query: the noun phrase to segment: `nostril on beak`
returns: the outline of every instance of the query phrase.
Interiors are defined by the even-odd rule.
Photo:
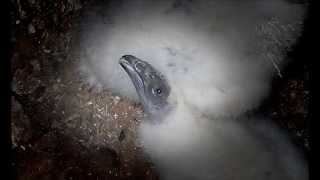
[[[124,55],[120,58],[123,59],[128,59],[129,57],[129,55]]]
[[[133,57],[135,56],[129,55],[124,55],[120,58],[120,62],[119,60],[120,64],[131,64],[132,65],[135,58]]]
[[[134,65],[135,69],[140,72],[145,70],[145,68],[146,64],[144,62],[140,61],[136,61]]]
[[[122,56],[119,60],[119,63],[122,64],[126,63],[127,62],[126,59],[125,60]]]

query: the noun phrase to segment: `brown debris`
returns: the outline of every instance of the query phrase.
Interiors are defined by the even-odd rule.
[[[125,98],[114,95],[106,89],[99,91],[93,91],[94,87],[90,87],[81,77],[76,68],[77,58],[71,54],[72,43],[74,38],[72,31],[75,26],[76,19],[83,7],[88,1],[72,0],[64,0],[51,2],[35,0],[23,1],[18,0],[13,2],[16,7],[15,35],[14,53],[12,57],[12,121],[12,146],[15,156],[14,166],[16,170],[17,179],[157,179],[150,161],[144,156],[137,139],[137,128],[141,118],[141,108]]]

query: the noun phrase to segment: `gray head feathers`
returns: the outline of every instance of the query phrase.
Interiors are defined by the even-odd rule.
[[[125,55],[121,57],[119,62],[120,64],[130,77],[140,99],[145,111],[150,115],[152,120],[161,120],[162,114],[166,114],[170,111],[172,104],[168,104],[168,99],[171,90],[169,85],[165,77],[161,73],[148,63],[142,60],[141,60],[134,56],[130,55]]]

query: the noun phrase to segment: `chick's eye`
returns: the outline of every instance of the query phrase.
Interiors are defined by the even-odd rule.
[[[157,94],[161,94],[162,92],[162,90],[158,88],[159,89],[156,89]]]
[[[157,89],[152,89],[154,95],[161,95],[162,94],[162,90],[159,88],[155,88]]]

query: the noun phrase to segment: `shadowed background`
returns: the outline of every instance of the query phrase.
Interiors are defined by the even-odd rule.
[[[265,19],[253,18],[262,10],[248,11],[245,5],[227,6],[230,10],[226,11],[220,10],[217,14],[223,17],[236,9],[240,9],[243,16],[231,15],[229,21],[220,20],[218,15],[216,23],[223,26],[210,27],[201,15],[192,18],[192,14],[201,11],[206,16],[211,14],[210,8],[202,5],[192,7],[192,1],[180,2],[158,6],[151,16],[145,16],[154,6],[141,7],[134,4],[123,6],[122,3],[96,5],[92,2],[78,1],[41,2],[35,1],[13,2],[12,24],[14,31],[12,39],[15,49],[12,61],[13,89],[12,125],[13,147],[16,157],[15,165],[18,177],[43,178],[51,179],[82,178],[112,177],[116,179],[155,179],[156,175],[148,158],[144,157],[136,140],[136,127],[143,115],[139,105],[135,104],[135,93],[129,81],[116,64],[119,57],[124,53],[134,53],[159,65],[160,69],[166,72],[172,82],[179,82],[181,88],[191,88],[186,97],[198,96],[193,87],[204,86],[205,93],[208,88],[215,88],[214,92],[223,94],[223,90],[211,85],[211,80],[223,87],[233,86],[224,82],[224,77],[232,78],[230,82],[246,82],[245,87],[252,86],[252,92],[248,93],[240,88],[232,95],[219,100],[220,94],[207,94],[197,97],[199,107],[218,107],[215,112],[221,112],[220,105],[214,103],[236,98],[249,100],[240,107],[237,103],[226,112],[242,112],[256,105],[268,94],[266,90],[271,82],[269,72],[275,74],[273,90],[270,97],[261,108],[284,128],[289,130],[296,142],[308,152],[306,120],[309,89],[306,85],[308,78],[308,65],[300,59],[295,59],[287,65],[289,68],[278,71],[270,59],[261,58],[258,64],[247,63],[246,54],[240,54],[248,47],[259,48],[268,48],[250,44],[251,40],[250,25],[278,32],[278,29],[272,29],[274,23],[270,17],[275,13],[266,11]],[[291,10],[272,8],[279,17],[286,17],[280,21],[292,22],[294,27],[286,26],[285,31],[291,32],[285,36],[277,35],[271,37],[270,48],[278,45],[286,47],[288,39],[291,44],[300,32],[300,5],[291,7],[299,13],[291,13]],[[192,61],[206,62],[206,57],[227,57],[231,59],[243,56],[243,64],[231,61],[221,63],[214,69],[217,74],[212,77],[204,72],[212,72],[210,64],[187,69],[193,65]],[[152,26],[147,24],[154,18],[160,18],[160,22],[166,22],[166,18],[156,13],[163,11],[176,18],[171,21],[173,29],[164,29],[164,24],[151,22]],[[187,71],[193,71],[195,80],[200,80],[200,84],[190,84],[188,78],[184,83],[182,76]],[[173,57],[178,64],[189,57],[190,63],[183,66],[178,66],[169,62]],[[222,33],[212,38],[210,28]],[[268,26],[257,26],[261,22],[273,22]],[[272,40],[278,36],[285,39],[279,43]],[[222,50],[217,52],[208,50],[217,46]],[[93,74],[89,80],[83,70]],[[281,57],[287,53],[275,52],[277,57]],[[223,47],[231,47],[236,51],[226,51]],[[274,58],[280,68],[282,65],[280,59]],[[239,77],[238,70],[246,67],[246,72],[241,72]],[[219,76],[219,72],[224,72],[228,69],[225,76]],[[144,22],[147,26],[140,25],[137,21]],[[84,55],[78,53],[82,46]],[[254,78],[253,84],[246,78]],[[255,57],[254,52],[245,52]],[[119,95],[126,95],[132,99],[128,99]],[[140,13],[139,8],[148,10]],[[160,41],[170,39],[169,43]],[[129,13],[138,13],[134,17]],[[191,16],[188,22],[185,16]],[[133,38],[128,41],[122,41],[127,38]],[[205,78],[201,81],[198,75]],[[154,34],[162,34],[155,38]],[[250,73],[258,73],[253,77]],[[249,22],[247,17],[253,17]],[[195,33],[200,36],[193,37]],[[215,43],[210,43],[213,38]],[[221,39],[222,35],[227,39]],[[80,61],[80,73],[78,67]]]

